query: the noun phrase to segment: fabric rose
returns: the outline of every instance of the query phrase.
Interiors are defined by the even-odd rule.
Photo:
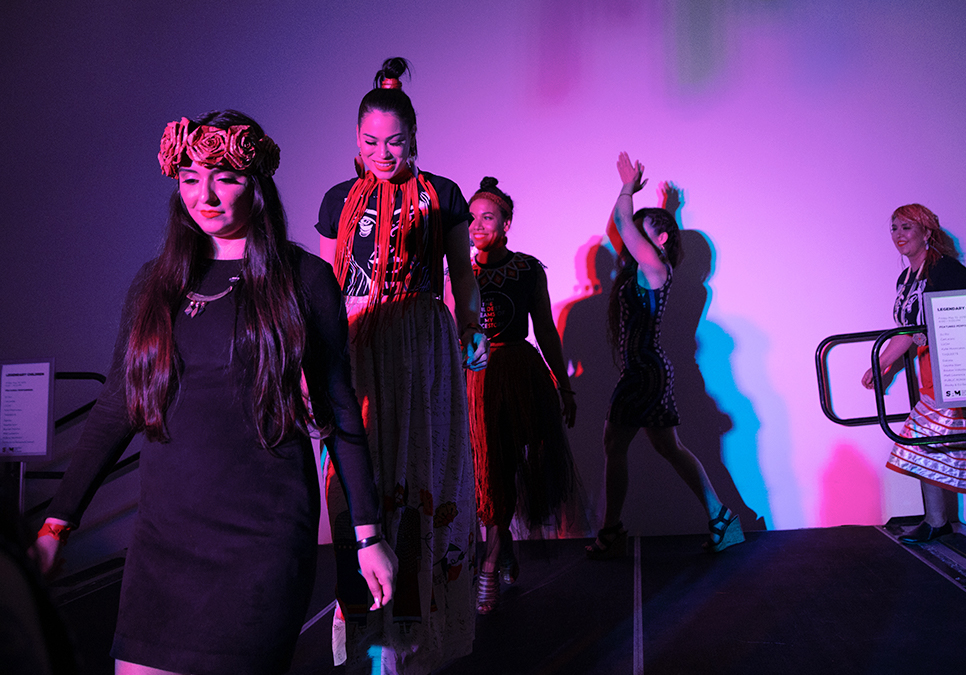
[[[158,158],[163,175],[176,179],[185,148],[187,143],[188,129],[190,121],[184,117],[178,122],[169,122],[162,136]]]
[[[228,145],[228,135],[225,130],[209,126],[199,126],[187,136],[187,154],[190,159],[206,166],[216,166],[224,159]]]
[[[229,163],[235,170],[242,171],[250,168],[255,159],[258,149],[256,141],[250,127],[246,125],[236,125],[229,128],[228,133],[226,157]]]
[[[181,165],[188,161],[193,161],[210,168],[220,166],[240,171],[261,173],[266,176],[273,176],[279,165],[280,149],[269,136],[257,137],[251,125],[233,125],[228,130],[206,125],[199,125],[184,117],[179,122],[171,122],[167,126],[162,137],[158,158],[163,174],[176,179]]]
[[[273,176],[279,166],[280,160],[280,150],[276,143],[268,136],[264,136],[260,141],[262,158],[259,164],[259,169],[265,176]]]

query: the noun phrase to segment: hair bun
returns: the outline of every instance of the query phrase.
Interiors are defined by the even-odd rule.
[[[487,176],[482,179],[480,183],[480,190],[492,190],[496,188],[498,184],[498,180],[493,177]]]
[[[382,69],[377,73],[376,80],[389,79],[398,79],[410,69],[409,63],[403,57],[392,57],[385,60],[382,65]]]

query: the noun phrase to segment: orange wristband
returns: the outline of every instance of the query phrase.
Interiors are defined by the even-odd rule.
[[[45,523],[38,532],[37,537],[45,536],[49,535],[62,544],[66,543],[70,533],[71,527],[67,525]]]

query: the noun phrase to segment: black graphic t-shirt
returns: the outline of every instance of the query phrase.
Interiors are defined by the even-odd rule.
[[[905,326],[925,324],[923,294],[929,292],[966,289],[966,268],[956,260],[943,255],[929,271],[928,278],[920,278],[908,268],[899,275],[896,286],[897,294],[893,313],[897,326]]]
[[[375,227],[377,219],[377,191],[374,190],[356,229],[350,265],[343,288],[344,296],[368,296],[376,255],[376,238]],[[420,170],[420,174],[426,178],[436,191],[439,201],[444,238],[454,226],[469,220],[468,206],[458,186],[452,180]],[[356,179],[335,185],[327,192],[320,207],[319,220],[315,227],[322,236],[331,239],[337,239],[339,221],[346,199]],[[433,261],[425,260],[426,241],[422,241],[422,251],[412,257],[426,272],[420,273],[416,269],[413,278],[418,280],[419,287],[406,289],[408,291],[431,291],[429,269]],[[402,191],[398,189],[392,220],[392,230],[398,229],[401,207]],[[419,201],[423,218],[428,218],[430,206],[429,196],[420,188]],[[394,238],[390,237],[390,260],[397,260],[393,245]]]

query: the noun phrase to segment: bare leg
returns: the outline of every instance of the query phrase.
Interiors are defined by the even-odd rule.
[[[482,566],[482,571],[488,573],[495,572],[499,566],[499,559],[502,548],[502,536],[501,528],[496,525],[488,525],[486,528],[486,554]],[[508,530],[506,535],[509,536]]]
[[[628,469],[627,454],[631,442],[638,432],[638,428],[626,426],[605,421],[604,434],[605,470],[605,492],[606,506],[603,527],[608,528],[616,525],[620,522],[622,509],[626,498],[628,487]]]
[[[505,542],[500,527],[496,525],[486,525],[486,556],[481,566],[478,582],[477,612],[481,614],[489,614],[496,610],[499,600],[500,591],[498,574],[500,555]],[[508,542],[512,542],[508,530],[506,533]]]
[[[949,520],[947,515],[944,490],[937,486],[925,482],[921,482],[921,487],[923,498],[925,513],[924,521],[934,528],[938,528],[944,525]]]
[[[679,438],[675,427],[660,428],[654,427],[644,429],[656,451],[668,461],[674,469],[701,502],[710,519],[717,516],[722,505],[710,481],[702,464],[683,444]]]

